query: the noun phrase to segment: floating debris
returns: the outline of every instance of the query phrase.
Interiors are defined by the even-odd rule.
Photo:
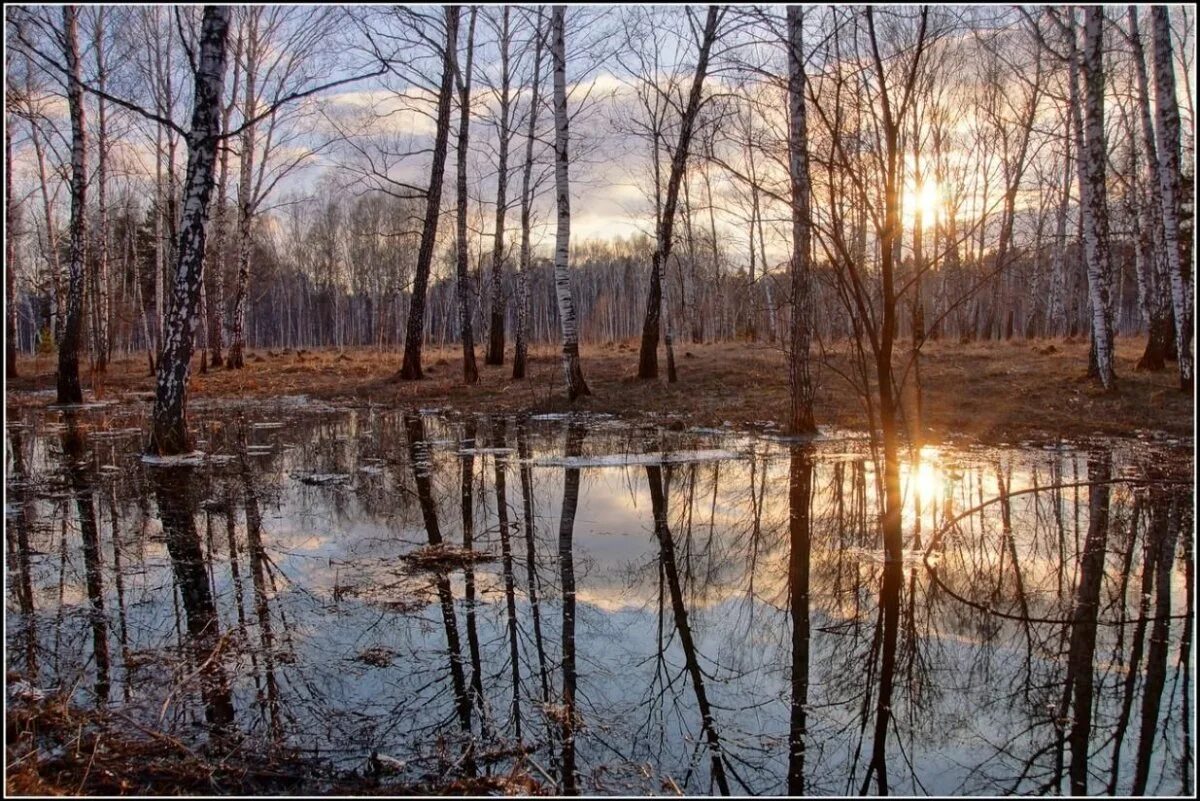
[[[572,457],[555,456],[551,457],[539,457],[529,460],[529,464],[536,466],[576,468],[637,466],[645,465],[684,464],[711,461],[723,461],[741,458],[737,452],[721,449],[666,452],[615,454],[602,456]]]
[[[391,649],[383,646],[376,646],[367,649],[356,655],[352,660],[374,667],[382,668],[391,666],[398,653]]]
[[[170,466],[199,465],[204,463],[206,456],[204,452],[200,451],[192,451],[191,453],[167,456],[161,456],[150,454],[142,454],[141,461],[145,464],[153,466]]]
[[[335,473],[312,473],[308,474],[298,473],[291,473],[290,477],[305,484],[316,486],[323,486],[348,483],[352,478],[349,474]]]
[[[478,563],[494,561],[491,555],[484,552],[447,545],[432,545],[422,547],[399,558],[413,568],[424,570],[439,571],[453,570]]]

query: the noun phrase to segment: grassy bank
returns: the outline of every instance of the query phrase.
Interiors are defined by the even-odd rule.
[[[303,394],[323,399],[419,408],[443,407],[480,412],[560,411],[571,408],[629,416],[654,415],[692,425],[749,425],[783,421],[789,402],[783,352],[767,343],[680,344],[677,348],[679,383],[660,381],[637,381],[635,342],[585,346],[583,368],[593,394],[570,406],[562,396],[562,378],[555,348],[533,347],[528,381],[511,381],[511,364],[499,368],[480,365],[481,383],[466,387],[461,380],[460,353],[454,349],[429,349],[425,355],[428,379],[417,382],[394,381],[400,354],[369,349],[253,351],[244,370],[193,370],[192,397],[264,397]],[[1187,437],[1193,433],[1192,403],[1178,391],[1175,372],[1145,373],[1133,369],[1145,343],[1140,339],[1119,339],[1116,392],[1106,393],[1084,377],[1088,342],[1021,341],[962,344],[936,341],[925,346],[921,362],[925,429],[931,440],[963,434],[986,442],[1084,436],[1130,436],[1147,429]],[[817,416],[821,424],[860,430],[867,428],[867,413],[860,395],[844,376],[855,372],[844,346],[826,353],[818,372]],[[103,377],[84,375],[84,385],[97,398],[145,397],[155,386],[143,357],[116,360]],[[21,377],[9,384],[10,390],[53,390],[55,362],[52,356],[20,360]],[[45,394],[8,393],[8,406],[48,403]],[[904,388],[910,406],[914,381],[911,373]]]

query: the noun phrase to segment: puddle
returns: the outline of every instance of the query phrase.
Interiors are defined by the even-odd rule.
[[[383,764],[403,784],[429,777],[504,776],[520,761],[541,783],[591,794],[856,794],[886,772],[889,792],[902,795],[1067,792],[1072,767],[1088,771],[1090,792],[1129,792],[1141,770],[1149,792],[1179,795],[1193,737],[1194,681],[1188,652],[1192,513],[1190,485],[1150,481],[1168,472],[1191,481],[1190,453],[1160,441],[924,449],[900,464],[900,560],[886,558],[880,503],[883,475],[865,438],[829,435],[804,443],[728,429],[656,430],[565,414],[510,419],[319,408],[289,398],[285,405],[199,406],[191,420],[210,457],[147,461],[142,455],[145,405],[75,411],[28,410],[6,428],[9,697],[67,690],[78,705],[103,707],[194,747],[235,734],[247,754],[285,749],[349,772]]]

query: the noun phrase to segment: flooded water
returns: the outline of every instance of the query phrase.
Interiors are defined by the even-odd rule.
[[[1192,457],[1178,442],[1134,440],[1107,446],[925,447],[901,463],[903,558],[886,560],[881,525],[882,474],[867,438],[832,435],[803,446],[770,436],[707,430],[676,432],[594,418],[494,418],[331,408],[300,402],[195,407],[202,458],[167,466],[142,460],[146,410],[126,407],[30,412],[6,428],[7,644],[9,678],[56,690],[199,748],[235,741],[247,754],[288,748],[342,771],[382,772],[409,784],[522,770],[549,789],[590,794],[898,794],[1103,793],[1189,794],[1194,713]]]

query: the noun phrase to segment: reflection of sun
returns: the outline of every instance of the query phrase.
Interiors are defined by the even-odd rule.
[[[941,211],[942,203],[941,191],[936,182],[926,179],[918,188],[909,188],[903,201],[905,214],[910,224],[914,224],[918,213],[921,217],[922,227],[932,227]]]
[[[938,449],[930,446],[921,447],[919,464],[916,473],[915,482],[916,488],[922,499],[939,498],[942,488],[942,478],[935,464],[939,455]]]

